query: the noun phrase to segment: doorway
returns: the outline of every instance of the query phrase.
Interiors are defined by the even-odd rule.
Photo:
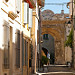
[[[47,57],[47,51],[50,55],[50,64],[52,64],[53,65],[55,61],[55,50],[54,41],[54,37],[52,35],[48,34],[44,34],[43,36],[42,34],[42,38],[43,42],[42,45],[42,49],[46,55]]]

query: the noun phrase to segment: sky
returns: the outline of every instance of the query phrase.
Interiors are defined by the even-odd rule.
[[[43,10],[42,8],[42,11],[48,9],[52,10],[54,13],[61,13],[62,7],[62,5],[45,5]],[[45,3],[65,3],[70,2],[70,0],[45,0]],[[66,6],[66,4],[64,4],[63,9],[64,9],[64,13],[69,13],[69,10]]]

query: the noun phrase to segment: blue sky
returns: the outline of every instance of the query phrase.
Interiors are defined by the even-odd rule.
[[[53,11],[55,13],[60,13],[62,9],[62,5],[45,5],[43,10],[49,9]],[[66,3],[70,1],[71,0],[45,0],[45,3]],[[64,4],[63,8],[65,13],[69,13],[69,11],[67,7],[66,8],[66,4]]]

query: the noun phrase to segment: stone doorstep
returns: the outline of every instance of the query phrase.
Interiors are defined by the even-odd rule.
[[[46,67],[67,67],[69,65],[47,65],[49,66],[45,65],[43,66]]]
[[[55,73],[56,72],[52,73],[54,72],[50,73],[51,72],[47,73],[40,73],[37,75],[75,75],[75,73],[68,73],[64,72],[63,74],[63,72]]]

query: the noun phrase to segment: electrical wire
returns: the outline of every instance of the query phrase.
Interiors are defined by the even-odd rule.
[[[62,11],[63,9],[65,4],[67,5],[67,3],[49,3],[45,3],[45,5],[61,5],[62,7]]]
[[[45,3],[45,5],[63,5],[68,3]]]

